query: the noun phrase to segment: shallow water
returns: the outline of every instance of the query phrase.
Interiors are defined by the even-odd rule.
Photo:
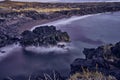
[[[70,62],[71,64],[73,60],[77,58],[84,58],[84,56],[82,53],[83,49],[85,48],[96,47],[100,45],[111,43],[114,43],[120,41],[120,12],[116,12],[114,13],[110,13],[93,15],[89,15],[82,17],[84,16],[77,18],[79,17],[73,17],[68,19],[64,19],[53,22],[46,24],[42,24],[45,25],[53,25],[57,26],[57,29],[61,29],[63,31],[67,31],[71,38],[71,43],[65,45],[68,48],[64,49],[56,47],[51,47],[43,48],[45,47],[40,47],[34,48],[36,47],[31,47],[27,48],[27,51],[25,51],[19,46],[13,45],[3,48],[6,52],[7,53],[1,53],[0,56],[0,78],[4,77],[5,76],[16,76],[25,74],[28,75],[38,71],[43,72],[41,71],[57,70],[64,75],[66,75],[69,73],[70,69]]]

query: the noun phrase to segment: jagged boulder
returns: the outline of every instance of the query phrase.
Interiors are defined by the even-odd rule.
[[[94,57],[96,52],[94,48],[90,49],[86,48],[84,48],[83,52],[87,60],[88,59],[92,59]]]
[[[28,31],[28,30],[23,32],[21,35],[21,37],[20,41],[21,45],[26,46],[31,46],[32,45],[36,46],[40,46],[43,45],[41,46],[48,45],[55,45],[59,42],[69,42],[70,41],[69,36],[66,32],[63,32],[59,30],[58,29],[57,31],[55,26],[43,26],[35,28],[33,31]]]

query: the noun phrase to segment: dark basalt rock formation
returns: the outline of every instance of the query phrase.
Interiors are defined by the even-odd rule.
[[[42,27],[38,27],[33,30],[34,31],[29,31],[27,30],[22,33],[19,37],[20,38],[13,36],[15,37],[12,37],[8,35],[1,32],[0,35],[0,47],[3,47],[10,44],[17,43],[21,43],[19,44],[25,47],[28,46],[42,46],[53,45],[57,45],[58,42],[69,42],[70,40],[69,35],[65,32],[63,32],[59,30],[57,30],[55,26],[40,26]]]
[[[110,75],[114,76],[119,80],[120,80],[120,42],[116,43],[115,45],[109,44],[111,45],[101,46],[99,47],[95,49],[96,48],[87,49],[86,47],[83,52],[84,53],[86,58],[85,59],[81,59],[79,58],[74,61],[71,65],[71,74],[73,74],[77,72],[83,72],[83,69],[88,69],[90,71],[96,71],[101,72],[106,75]]]
[[[10,44],[16,43],[19,39],[15,37],[9,36],[9,35],[2,32],[0,32],[0,47],[2,47],[6,46]]]
[[[61,30],[55,30],[57,29],[53,26],[43,26],[35,28],[33,31],[25,31],[21,34],[21,38],[20,41],[21,45],[26,46],[34,45],[35,46],[50,45],[55,45],[59,42],[69,42],[70,38],[69,40],[69,35],[65,32],[59,31]]]
[[[0,47],[5,46],[7,41],[8,37],[2,33],[0,33]]]

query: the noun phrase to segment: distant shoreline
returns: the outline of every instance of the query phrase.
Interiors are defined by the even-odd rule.
[[[42,26],[47,25],[54,25],[55,26],[60,25],[64,25],[64,23],[67,23],[72,22],[76,20],[83,19],[91,16],[98,15],[96,14],[90,14],[92,15],[87,14],[89,15],[77,16],[73,16],[65,18],[56,19],[54,22],[54,20],[49,22],[49,21],[46,23],[42,23],[44,24],[37,25],[31,28],[33,29],[30,30],[36,29],[34,28],[44,25]],[[66,20],[64,21],[61,20]],[[98,12],[98,14],[99,14],[99,13]],[[59,23],[59,21],[60,21],[60,22]]]
[[[110,12],[106,12],[104,13],[99,13],[93,14],[79,15],[65,16],[60,16],[60,17],[49,20],[45,20],[41,21],[42,20],[37,20],[29,22],[28,22],[24,24],[20,27],[21,30],[20,29],[20,33],[26,30],[32,30],[36,27],[39,27],[41,25],[46,25],[52,22],[59,21],[63,19],[71,19],[72,17],[76,17],[80,18],[86,16],[90,17],[89,16],[99,15],[97,14],[101,14],[112,13]],[[21,28],[23,26],[25,28]],[[117,12],[119,12],[118,10]],[[86,18],[88,17],[86,17],[84,17]],[[79,20],[78,18],[77,20]],[[51,25],[52,25],[52,24],[51,23]],[[53,23],[53,25],[54,25],[54,24]],[[26,26],[27,27],[25,27],[25,26]]]
[[[18,37],[23,31],[28,30],[29,30],[35,26],[44,24],[48,23],[65,18],[69,18],[73,16],[79,16],[92,15],[102,13],[111,12],[115,12],[120,11],[120,2],[116,2],[108,3],[103,2],[99,3],[100,2],[92,3],[41,3],[35,2],[31,3],[27,2],[26,3],[22,2],[17,2],[11,1],[6,2],[2,1],[4,2],[0,2],[0,8],[1,14],[0,12],[1,17],[0,21],[0,26],[6,30],[7,34],[14,35],[15,33]],[[52,11],[48,12],[39,12],[39,10],[37,10],[42,8],[44,11],[44,9],[48,10],[53,9],[53,13]],[[68,8],[66,9],[65,10],[61,8]],[[59,7],[59,11],[58,9]]]

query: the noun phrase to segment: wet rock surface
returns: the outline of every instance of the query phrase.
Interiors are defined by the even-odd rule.
[[[71,65],[71,73],[73,74],[77,72],[81,72],[85,71],[82,69],[88,69],[90,71],[94,71],[92,72],[96,71],[101,72],[106,75],[110,75],[114,76],[119,80],[120,78],[120,64],[119,66],[120,62],[120,42],[119,42],[114,45],[110,44],[110,45],[101,46],[97,48],[87,49],[86,47],[83,52],[84,53],[86,57],[85,59],[81,59],[79,58],[74,61]]]

